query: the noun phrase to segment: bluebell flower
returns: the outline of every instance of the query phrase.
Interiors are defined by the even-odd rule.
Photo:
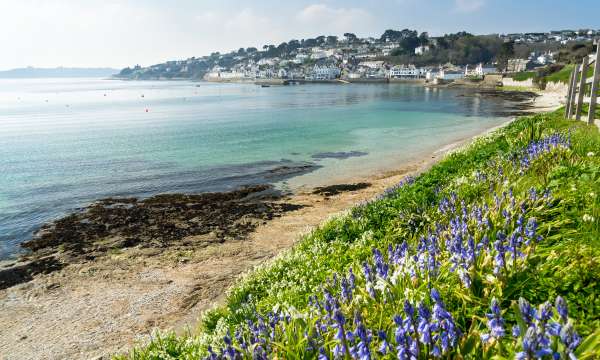
[[[518,325],[514,325],[512,328],[512,336],[515,337],[519,337],[521,333],[521,330],[519,326]]]
[[[388,350],[390,347],[390,346],[387,340],[387,336],[385,332],[381,330],[378,331],[378,336],[381,342],[380,344],[379,351],[381,353],[384,355],[387,354]]]
[[[486,314],[488,321],[488,326],[490,330],[491,334],[494,338],[498,338],[503,337],[505,333],[504,324],[505,322],[501,314],[501,310],[497,299],[493,297],[490,307],[491,313]]]
[[[339,359],[343,358],[345,355],[346,350],[345,349],[344,345],[340,343],[339,343],[335,345],[333,352],[334,358]]]
[[[429,310],[424,303],[420,302],[418,309],[418,331],[421,343],[425,344],[429,344],[432,342],[431,331],[432,324],[430,322],[430,315],[431,315]]]
[[[557,297],[555,301],[555,307],[557,311],[563,322],[566,322],[568,319],[568,308],[566,302],[561,296],[557,296]]]
[[[318,360],[329,360],[329,358],[324,348],[322,346],[319,350]]]
[[[552,314],[552,307],[550,303],[549,302],[545,302],[539,306],[539,310],[538,310],[536,318],[541,322],[545,323],[546,322],[551,318]]]
[[[216,360],[218,359],[218,355],[215,353],[214,352],[211,346],[208,346],[207,350],[208,352],[208,356],[204,358],[207,360]]]
[[[528,301],[521,297],[519,300],[518,304],[521,316],[521,317],[525,323],[525,324],[530,325],[533,323],[533,320],[536,316],[536,312],[534,308],[532,307]]]
[[[354,289],[356,285],[355,286],[355,281],[356,279],[354,274],[353,271],[352,267],[350,267],[348,273],[349,271],[348,279],[351,289]]]
[[[570,322],[562,327],[560,334],[560,340],[565,345],[570,357],[573,353],[582,340],[575,330],[571,322]]]

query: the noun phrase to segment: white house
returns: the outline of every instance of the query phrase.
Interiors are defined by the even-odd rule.
[[[384,63],[384,61],[363,61],[358,64],[359,67],[365,67],[373,69],[377,69],[382,67]]]
[[[321,66],[315,65],[313,69],[312,75],[312,79],[315,80],[331,80],[337,78],[340,74],[341,73],[339,68],[332,66]]]
[[[473,76],[480,77],[484,75],[483,65],[481,62],[474,70],[470,70],[468,65],[465,66],[465,77],[468,76]]]
[[[407,66],[403,65],[395,66],[390,69],[388,73],[388,78],[411,79],[416,79],[425,77],[426,73],[425,69],[417,68],[411,64]]]
[[[548,52],[537,57],[536,60],[537,63],[542,65],[546,65],[554,62],[553,55],[552,53]]]
[[[256,63],[259,65],[266,65],[271,66],[275,65],[278,61],[280,59],[276,58],[262,58]]]
[[[311,55],[311,59],[316,60],[327,58],[329,56],[327,51],[323,51],[323,50],[321,51],[313,51]]]
[[[428,45],[422,45],[415,48],[415,55],[422,55],[429,51],[430,49]]]

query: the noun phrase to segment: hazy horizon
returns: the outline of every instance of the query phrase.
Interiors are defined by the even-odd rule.
[[[217,4],[187,0],[178,1],[176,6],[153,1],[130,0],[126,1],[24,0],[7,2],[0,13],[0,43],[4,51],[0,61],[0,71],[31,66],[38,68],[73,67],[84,68],[110,67],[119,69],[137,64],[145,66],[171,60],[207,55],[214,51],[226,52],[243,47],[260,47],[265,44],[278,44],[284,41],[313,37],[320,35],[341,35],[345,32],[352,32],[361,37],[378,36],[387,29],[409,28],[428,32],[434,36],[463,30],[477,34],[520,32],[542,32],[561,29],[600,28],[600,22],[595,14],[600,13],[600,3],[592,0],[579,0],[576,7],[571,4],[558,6],[551,0],[532,1],[468,0],[385,0],[381,1],[331,0],[318,2],[301,0],[282,4],[272,0],[248,3],[237,0],[226,0]]]

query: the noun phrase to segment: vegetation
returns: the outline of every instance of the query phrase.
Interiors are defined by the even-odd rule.
[[[525,71],[514,74],[513,77],[512,75],[513,80],[518,81],[526,81],[526,80],[535,78],[536,74],[536,72],[532,71]]]
[[[597,128],[562,119],[561,110],[555,113],[524,117],[454,153],[416,178],[409,178],[372,201],[353,208],[348,214],[331,220],[302,239],[292,250],[250,273],[229,291],[225,304],[205,314],[199,334],[180,337],[170,334],[156,337],[150,344],[122,358],[143,359],[266,357],[292,359],[373,358],[524,359],[578,356],[581,360],[596,358],[600,352],[600,210],[600,135]]]
[[[412,34],[415,39],[409,43],[413,45],[408,48],[403,48],[398,51],[392,52],[392,56],[385,59],[392,63],[414,64],[417,66],[436,65],[448,63],[462,64],[490,63],[495,59],[497,55],[504,55],[506,61],[512,54],[512,50],[504,45],[503,40],[496,36],[492,35],[474,35],[469,33],[463,32],[445,35],[436,39],[435,44],[429,51],[422,55],[414,55],[415,44],[420,44],[424,42],[421,37],[416,37],[416,31]]]

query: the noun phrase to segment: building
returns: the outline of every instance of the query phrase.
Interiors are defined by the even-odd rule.
[[[539,56],[536,58],[536,62],[541,65],[546,65],[554,62],[553,55],[553,54],[549,52]]]
[[[417,55],[422,55],[429,51],[430,49],[428,45],[422,45],[417,47],[416,47],[414,52],[416,56]]]
[[[476,77],[483,77],[484,74],[483,65],[481,62],[475,69],[471,70],[470,70],[468,65],[465,66],[465,77],[471,76]]]
[[[312,77],[311,75],[312,80],[331,80],[335,79],[339,76],[341,72],[339,68],[332,66],[321,66],[315,65],[312,72]]]
[[[373,69],[381,68],[383,66],[384,62],[385,61],[363,61],[358,64],[359,67],[365,67]]]
[[[411,64],[407,66],[401,65],[392,67],[388,72],[388,78],[407,79],[413,79],[424,78],[426,74],[426,70],[421,68],[417,68]]]
[[[525,71],[529,62],[529,60],[525,59],[509,59],[508,61],[507,68],[507,72],[518,72]]]

